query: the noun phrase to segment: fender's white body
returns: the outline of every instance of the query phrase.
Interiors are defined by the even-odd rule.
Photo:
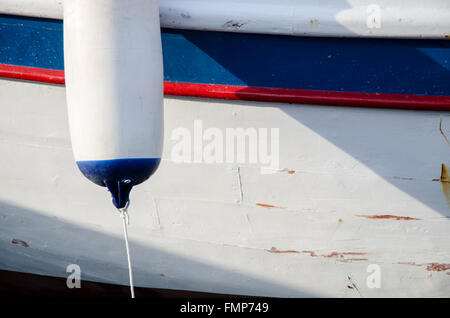
[[[159,17],[159,12],[156,0],[67,0],[64,4],[64,33],[65,63],[68,109],[72,146],[77,161],[134,158],[160,158],[162,149],[163,109],[163,72]]]

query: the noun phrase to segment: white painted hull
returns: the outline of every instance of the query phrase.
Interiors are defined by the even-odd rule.
[[[438,39],[448,37],[448,30],[450,26],[450,3],[446,0],[429,0],[425,2],[420,0],[349,0],[345,1],[327,0],[318,1],[314,0],[218,0],[214,1],[206,0],[159,0],[161,26],[167,28],[235,32],[304,36],[361,37],[426,38],[434,38]],[[1,0],[0,5],[0,13],[59,19],[63,18],[63,0]]]
[[[165,98],[165,140],[163,158],[159,170],[148,182],[137,187],[131,196],[129,233],[136,286],[222,293],[290,297],[312,296],[316,297],[400,297],[405,296],[450,297],[450,276],[445,264],[450,264],[450,214],[446,183],[431,181],[440,177],[442,163],[449,163],[450,148],[442,134],[450,127],[450,119],[447,112],[388,110],[228,101],[182,98]],[[129,284],[120,217],[108,200],[106,191],[83,178],[73,161],[69,138],[64,87],[0,79],[0,151],[1,155],[0,228],[0,269],[66,277],[66,266],[73,263],[81,265],[82,279],[121,284]],[[202,119],[204,127],[269,127],[280,127],[280,172],[263,176],[258,165],[174,163],[171,159],[171,132],[178,127],[192,128],[195,119]],[[381,267],[381,288],[369,288],[366,283],[370,263]],[[376,215],[389,215],[403,218],[378,219],[367,218]],[[25,241],[29,247],[12,244],[13,240]]]

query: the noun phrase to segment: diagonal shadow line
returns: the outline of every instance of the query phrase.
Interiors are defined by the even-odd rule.
[[[78,264],[82,271],[82,279],[101,283],[128,284],[128,272],[122,239],[55,218],[46,216],[37,211],[2,202],[0,202],[0,269],[67,278],[66,268],[70,263]],[[130,242],[133,261],[133,272],[136,286],[207,292],[238,295],[244,290],[254,291],[254,295],[261,296],[261,290],[267,291],[267,296],[294,297],[318,297],[313,292],[300,289],[294,289],[241,272],[205,263],[153,247],[149,239],[149,245],[144,245],[135,241]],[[26,240],[28,248],[10,243],[14,239]],[[162,277],[160,273],[166,273]]]

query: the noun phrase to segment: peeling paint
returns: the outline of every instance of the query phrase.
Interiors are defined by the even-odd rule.
[[[230,20],[228,21],[224,24],[223,23],[223,27],[239,29],[240,28],[244,25],[245,25],[245,22],[239,21]]]
[[[293,250],[279,250],[275,247],[273,247],[269,250],[267,250],[268,252],[273,253],[279,254],[286,253],[300,253],[299,251]]]
[[[422,264],[417,264],[413,262],[399,262],[396,264],[404,265],[419,266],[419,267],[424,265]]]
[[[375,220],[382,219],[393,219],[397,220],[406,221],[420,220],[422,219],[410,217],[404,216],[385,215],[356,215],[357,217],[361,217],[371,219],[377,219]]]
[[[30,245],[26,242],[22,240],[16,239],[12,239],[11,243],[14,244],[22,246],[26,248],[30,247],[28,246]]]
[[[313,251],[302,251],[302,253],[306,254],[310,254],[311,257],[318,257],[318,255]]]
[[[437,272],[445,271],[450,269],[450,264],[431,263],[430,263],[427,267],[427,271],[439,271]]]
[[[345,252],[341,254],[345,255],[366,255],[369,253],[359,252]]]
[[[345,256],[360,256],[367,255],[367,253],[359,252],[333,252],[329,254],[317,254],[317,253],[313,251],[309,251],[305,250],[305,251],[300,252],[304,254],[308,254],[312,257],[334,258],[339,261],[343,262],[362,261],[366,261],[369,259],[365,258],[345,258]]]
[[[368,259],[366,258],[350,258],[346,259],[342,259],[338,261],[341,261],[339,262],[350,263],[354,261],[368,261]]]
[[[422,267],[426,266],[426,270],[429,271],[434,271],[441,272],[445,271],[450,270],[450,264],[444,263],[431,263],[419,264],[412,262],[398,262],[397,264],[405,265],[409,265],[413,266]],[[450,275],[450,272],[448,272],[446,273]]]

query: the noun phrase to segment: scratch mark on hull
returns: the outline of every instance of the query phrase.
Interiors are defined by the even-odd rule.
[[[22,240],[16,239],[12,239],[11,243],[14,244],[22,246],[26,248],[30,247],[28,246],[30,245],[26,242]]]
[[[356,215],[357,217],[361,217],[365,218],[378,220],[381,219],[393,219],[395,220],[406,221],[420,220],[422,219],[410,217],[404,216],[385,215]]]
[[[362,294],[361,293],[356,285],[352,280],[351,276],[349,275],[347,275],[347,278],[351,285],[347,285],[347,287],[351,289],[355,289],[358,293],[361,298],[363,298]]]
[[[450,146],[450,143],[447,137],[442,128],[442,119],[440,119],[440,123],[439,128],[441,134],[444,138],[449,146]]]
[[[243,189],[241,175],[240,171],[240,167],[237,167],[238,186],[239,188],[239,204],[242,204],[243,200]]]

